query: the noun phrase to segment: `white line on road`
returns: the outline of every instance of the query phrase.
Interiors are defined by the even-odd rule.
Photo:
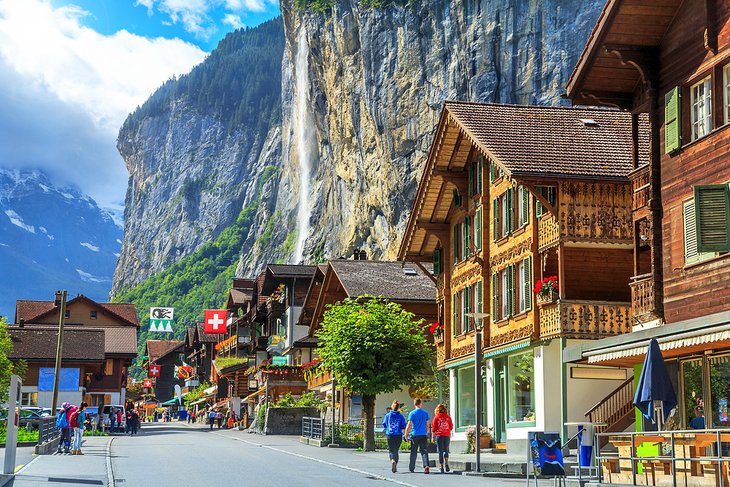
[[[111,453],[111,446],[115,436],[111,436],[107,444],[106,451],[106,467],[107,479],[108,487],[115,487],[115,482],[112,468]]]
[[[243,442],[250,445],[265,448],[289,455],[305,459],[332,466],[342,469],[362,474],[393,483],[408,487],[419,487],[418,485],[412,484],[394,479],[384,476],[345,465],[335,463],[312,457],[292,452],[274,447],[237,438],[214,432],[213,434],[230,439]]]
[[[18,470],[14,472],[16,476],[20,474],[29,467],[40,458],[40,455],[38,455],[29,462],[23,466],[23,467]]]

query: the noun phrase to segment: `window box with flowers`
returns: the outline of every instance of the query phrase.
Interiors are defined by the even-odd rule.
[[[557,276],[550,276],[536,282],[533,291],[536,295],[538,305],[554,303],[557,299],[559,289]]]
[[[435,322],[430,325],[429,330],[431,334],[432,334],[434,338],[434,342],[438,344],[443,343],[444,339],[444,325],[440,322]]]

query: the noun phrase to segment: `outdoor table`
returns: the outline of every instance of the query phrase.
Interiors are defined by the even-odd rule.
[[[601,422],[596,422],[580,421],[578,422],[566,422],[565,426],[576,426],[581,436],[578,445],[578,456],[579,462],[578,467],[578,478],[582,480],[582,474],[583,468],[587,468],[590,477],[594,469],[596,474],[595,477],[598,477],[598,469],[600,466],[595,465],[593,460],[596,456],[596,450],[598,447],[598,439],[596,431],[596,427],[604,427],[608,424]],[[585,439],[588,435],[588,441]]]

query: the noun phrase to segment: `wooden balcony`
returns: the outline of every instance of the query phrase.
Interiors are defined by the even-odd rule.
[[[634,276],[630,284],[632,297],[632,316],[637,317],[645,317],[654,314],[655,308],[655,302],[654,283],[651,277],[651,273],[638,276]]]
[[[540,219],[538,225],[538,243],[539,251],[541,252],[558,244],[560,239],[560,226],[555,216],[551,215],[549,216],[545,216]]]
[[[645,165],[635,170],[629,175],[632,185],[632,192],[633,196],[632,207],[633,211],[636,211],[649,205],[648,204],[650,193],[650,177],[649,166]]]
[[[332,374],[330,370],[319,369],[307,378],[307,386],[309,390],[328,384],[332,381]]]
[[[595,339],[631,332],[630,315],[630,303],[594,301],[577,301],[561,300],[544,306],[540,310],[540,337],[545,339],[563,336],[569,338]]]

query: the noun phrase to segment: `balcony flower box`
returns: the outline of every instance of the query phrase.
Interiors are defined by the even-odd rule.
[[[429,328],[429,332],[433,335],[435,344],[440,344],[444,342],[444,325],[439,322],[433,322]]]
[[[542,305],[554,303],[558,298],[558,293],[559,289],[557,276],[550,276],[536,282],[533,291],[536,295],[538,305]]]

